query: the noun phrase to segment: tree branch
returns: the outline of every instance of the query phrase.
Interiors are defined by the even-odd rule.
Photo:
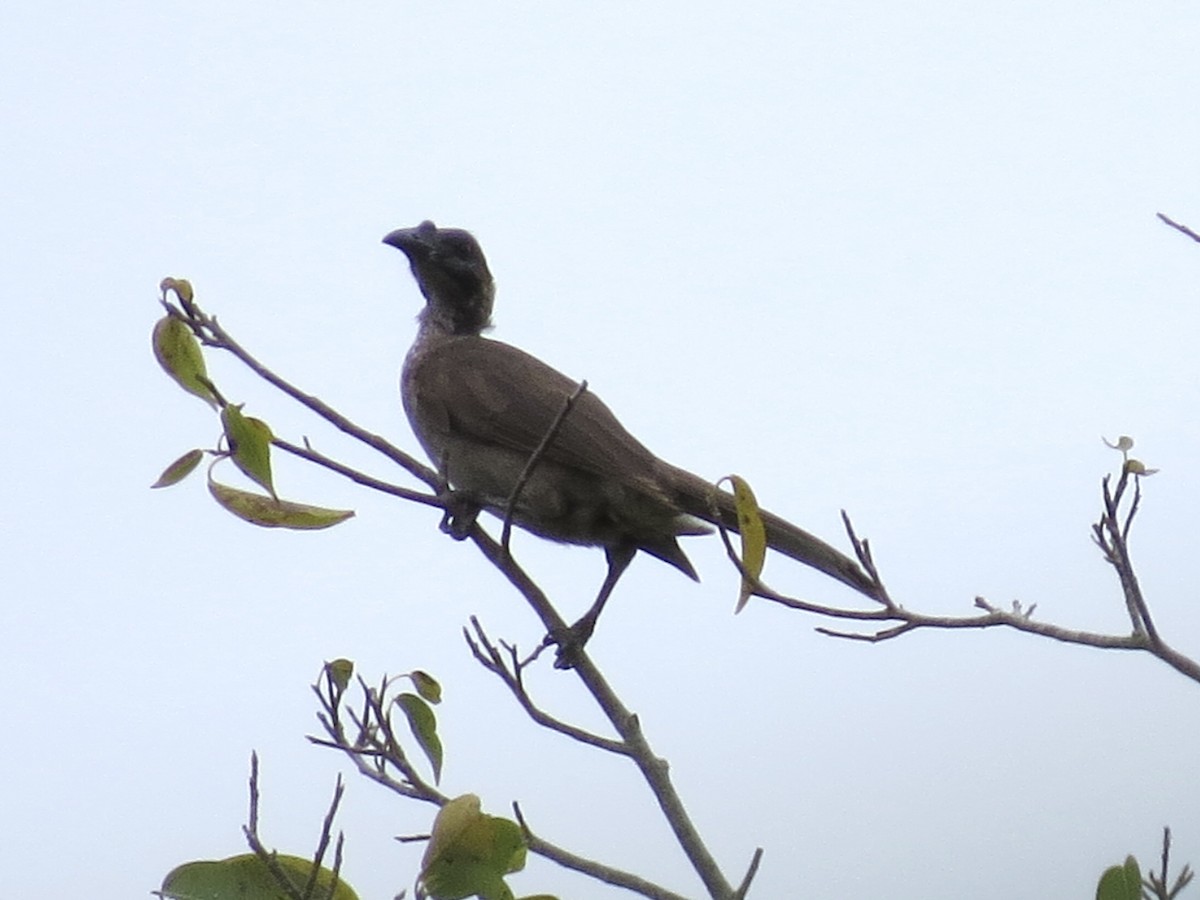
[[[534,722],[579,742],[621,755],[628,755],[630,750],[621,742],[606,738],[565,722],[547,714],[535,704],[524,686],[523,671],[525,664],[519,661],[514,648],[508,647],[510,659],[506,660],[497,647],[490,640],[476,617],[472,616],[470,620],[475,633],[474,638],[467,628],[463,628],[463,634],[474,656],[486,670],[497,676],[509,689],[522,707]]]
[[[184,319],[203,344],[229,352],[261,378],[306,407],[339,430],[367,445],[400,466],[435,490],[438,485],[437,473],[385,439],[362,428],[313,395],[304,392],[269,369],[242,347],[218,322],[215,316],[206,315],[195,303],[186,303],[183,312],[167,304],[168,308]]]
[[[617,733],[628,754],[642,774],[682,849],[713,899],[724,900],[733,896],[733,890],[697,831],[670,779],[668,764],[654,754],[643,734],[637,717],[627,709],[587,654],[586,647],[581,649],[573,669]],[[548,633],[561,633],[567,625],[540,589],[505,550],[476,522],[468,535],[487,559],[503,573],[534,610]]]
[[[376,450],[436,491],[436,498],[402,489],[357,472],[310,449],[279,441],[276,446],[374,489],[430,505],[447,506],[439,475],[377,434],[366,431],[311,394],[305,393],[266,367],[239,344],[213,317],[204,313],[193,301],[180,297],[183,312],[166,303],[169,311],[185,320],[202,343],[231,353],[254,373],[343,432]],[[653,754],[636,717],[625,707],[587,655],[581,652],[575,671],[621,738],[609,746],[620,746],[639,768],[690,862],[712,897],[727,900],[734,892],[701,839],[669,777],[667,764]],[[347,753],[361,773],[403,795],[443,805],[447,798],[423,780],[407,760],[380,705],[383,689],[376,695],[363,685],[369,697],[361,719],[353,720],[360,734],[354,744],[347,742],[343,724],[328,705],[319,719],[332,738],[329,743],[311,737],[312,742],[331,744]],[[468,537],[522,594],[549,633],[562,633],[568,627],[541,590],[477,521],[471,521],[458,536]],[[560,414],[560,422],[585,386],[581,385]],[[398,769],[403,778],[393,778],[387,770],[389,764]],[[553,436],[553,427],[544,439],[548,442]],[[526,468],[531,471],[536,458]]]
[[[1033,619],[1034,606],[1026,609],[1016,602],[1006,611],[977,596],[974,605],[984,612],[973,616],[934,616],[910,610],[893,601],[881,581],[868,540],[859,540],[846,513],[842,518],[859,562],[878,588],[872,608],[840,607],[782,595],[747,573],[723,528],[719,529],[728,554],[756,595],[783,606],[834,620],[877,623],[876,631],[856,632],[821,626],[816,629],[827,636],[877,643],[923,628],[956,629],[1006,627],[1067,643],[1110,649],[1147,651],[1199,683],[1200,664],[1167,645],[1157,630],[1133,568],[1127,540],[1140,503],[1140,476],[1134,471],[1134,491],[1126,506],[1130,469],[1126,465],[1114,489],[1107,476],[1103,482],[1103,512],[1092,533],[1105,558],[1116,570],[1133,629],[1130,635],[1111,635],[1071,629]],[[588,732],[547,714],[536,705],[523,686],[523,670],[538,654],[522,662],[510,646],[508,660],[473,617],[474,634],[463,631],[474,657],[504,683],[530,717],[540,725],[597,748],[629,757],[640,771],[683,850],[711,897],[727,900],[744,897],[757,870],[762,851],[757,851],[738,889],[733,888],[702,841],[670,779],[668,764],[653,753],[636,717],[625,706],[586,653],[581,650],[573,669],[616,732],[616,739]],[[364,430],[315,397],[296,388],[257,361],[212,318],[181,297],[184,312],[167,307],[186,321],[203,343],[230,352],[256,374],[345,433],[376,450],[438,493],[432,496],[371,477],[313,450],[275,438],[275,446],[368,487],[413,502],[447,509],[449,501],[440,475],[381,437]],[[424,780],[408,760],[392,729],[385,706],[386,680],[376,692],[360,681],[365,698],[362,714],[344,711],[357,733],[350,741],[339,707],[341,695],[330,682],[325,693],[316,690],[324,708],[319,719],[331,740],[309,739],[345,751],[364,775],[407,797],[441,805],[449,799]],[[584,382],[569,399],[529,460],[509,500],[499,543],[474,519],[465,522],[456,537],[469,539],[523,596],[549,635],[562,633],[568,626],[545,595],[508,553],[508,537],[520,492],[573,404],[586,388]],[[523,822],[533,850],[603,880],[616,871],[576,856],[534,837]],[[676,898],[673,894],[623,872],[621,885],[653,897]],[[1160,214],[1162,221],[1200,242],[1198,234]],[[249,831],[256,826],[256,794]]]
[[[1166,224],[1196,241],[1200,243],[1200,235],[1186,226],[1174,221],[1162,213],[1156,213],[1157,217]]]
[[[531,830],[518,804],[513,803],[514,814],[522,830],[529,850],[564,867],[611,885],[633,891],[653,900],[687,900],[683,896],[630,873],[604,865],[572,853],[541,838]]]

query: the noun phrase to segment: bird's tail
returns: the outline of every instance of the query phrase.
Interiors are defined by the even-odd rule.
[[[869,597],[878,597],[878,587],[855,561],[815,536],[770,512],[761,510],[768,546],[799,562],[809,566]],[[733,495],[688,471],[663,463],[676,503],[688,514],[736,532],[738,528],[737,514]]]

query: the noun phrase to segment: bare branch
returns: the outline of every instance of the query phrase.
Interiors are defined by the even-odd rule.
[[[628,755],[629,751],[621,742],[600,736],[562,721],[546,713],[535,704],[525,689],[521,675],[521,665],[516,659],[515,651],[511,652],[511,659],[506,661],[500,651],[490,640],[476,617],[472,616],[470,621],[475,632],[475,637],[464,627],[463,634],[474,656],[486,670],[496,675],[509,689],[522,707],[534,722],[582,743],[621,755]]]
[[[1127,537],[1140,497],[1140,483],[1135,490],[1135,498],[1124,524],[1120,522],[1120,504],[1128,484],[1129,472],[1127,468],[1123,468],[1116,490],[1111,492],[1109,488],[1110,480],[1106,477],[1103,483],[1105,510],[1099,526],[1108,535],[1105,540],[1108,550],[1106,557],[1116,570],[1133,624],[1135,633],[1145,633],[1153,646],[1161,642],[1134,572],[1128,550]]]
[[[1143,883],[1157,900],[1174,900],[1193,879],[1194,874],[1189,865],[1184,866],[1174,883],[1168,886],[1171,837],[1170,828],[1164,828],[1162,853],[1161,854],[1161,874],[1150,871]]]
[[[616,887],[620,887],[640,894],[652,900],[686,900],[682,896],[638,876],[574,854],[539,837],[531,830],[518,804],[513,803],[514,814],[522,830],[529,850],[562,866]]]
[[[279,863],[276,852],[267,850],[260,839],[258,831],[258,811],[260,795],[258,785],[258,760],[256,752],[252,752],[249,785],[250,806],[247,825],[243,826],[243,832],[252,851],[268,870],[279,888],[289,900],[307,900],[306,895],[302,893]]]
[[[956,629],[974,629],[1005,627],[1066,643],[1108,649],[1147,651],[1191,679],[1200,682],[1200,663],[1169,646],[1158,632],[1134,571],[1128,547],[1128,537],[1141,500],[1140,476],[1124,468],[1114,488],[1109,475],[1102,480],[1103,511],[1099,521],[1092,525],[1093,537],[1106,559],[1116,570],[1131,623],[1132,634],[1114,635],[1072,629],[1033,619],[1034,605],[1024,609],[1016,602],[1010,612],[994,606],[980,596],[975,599],[975,606],[985,611],[979,616],[935,616],[909,610],[892,601],[882,586],[867,543],[858,539],[847,516],[843,513],[845,525],[860,562],[870,577],[880,584],[878,610],[827,606],[779,594],[759,584],[755,592],[758,596],[797,610],[844,621],[874,621],[891,624],[873,632],[854,632],[823,626],[815,628],[818,632],[831,637],[875,643],[892,639],[921,628]],[[1122,504],[1127,498],[1131,476],[1133,480],[1133,493],[1124,512]],[[726,541],[726,548],[733,558],[732,546]]]
[[[1156,213],[1157,217],[1166,224],[1196,241],[1200,243],[1200,235],[1186,226],[1174,221],[1162,213]]]
[[[758,870],[763,854],[762,847],[755,849],[747,871],[734,896],[735,900],[744,900],[751,884]]]
[[[434,507],[442,507],[443,503],[440,497],[392,484],[358,471],[316,451],[309,446],[302,447],[275,436],[272,440],[273,445],[288,453],[328,469],[349,479],[365,487],[403,499]]]
[[[642,733],[636,716],[627,709],[586,653],[586,648],[582,648],[573,669],[615,730],[649,787],[685,854],[712,898],[730,898],[733,890],[697,831],[669,777],[669,765],[654,754]],[[560,633],[566,629],[566,624],[543,593],[514,560],[479,524],[475,523],[469,536],[488,560],[502,572],[524,597],[549,633]]]
[[[313,864],[308,881],[303,892],[304,898],[311,898],[316,887],[318,874],[328,848],[337,811],[344,794],[344,785],[341,775],[338,773],[333,797],[323,822],[317,848],[313,858]],[[328,893],[331,897],[336,886],[336,875]],[[341,834],[339,836],[338,846],[340,856]]]

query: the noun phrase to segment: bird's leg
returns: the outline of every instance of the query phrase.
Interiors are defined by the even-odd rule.
[[[469,495],[463,492],[454,490],[450,485],[448,474],[449,453],[441,461],[438,467],[438,498],[441,502],[444,513],[438,528],[458,541],[465,540],[469,535],[481,510],[481,505]]]
[[[615,585],[636,554],[638,547],[623,543],[613,547],[606,548],[608,570],[595,601],[585,614],[564,632],[552,636],[552,640],[559,647],[555,664],[555,668],[568,669],[573,667],[577,656],[593,633],[597,620]]]

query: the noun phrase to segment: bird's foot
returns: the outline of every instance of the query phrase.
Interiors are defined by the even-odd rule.
[[[481,509],[480,505],[462,493],[446,488],[439,497],[443,504],[444,514],[439,526],[440,530],[459,541],[466,539],[471,532]]]
[[[595,618],[586,614],[574,624],[566,628],[552,632],[547,635],[546,643],[556,645],[558,649],[554,665],[558,669],[570,669],[575,667],[586,644],[592,635],[595,625]]]

